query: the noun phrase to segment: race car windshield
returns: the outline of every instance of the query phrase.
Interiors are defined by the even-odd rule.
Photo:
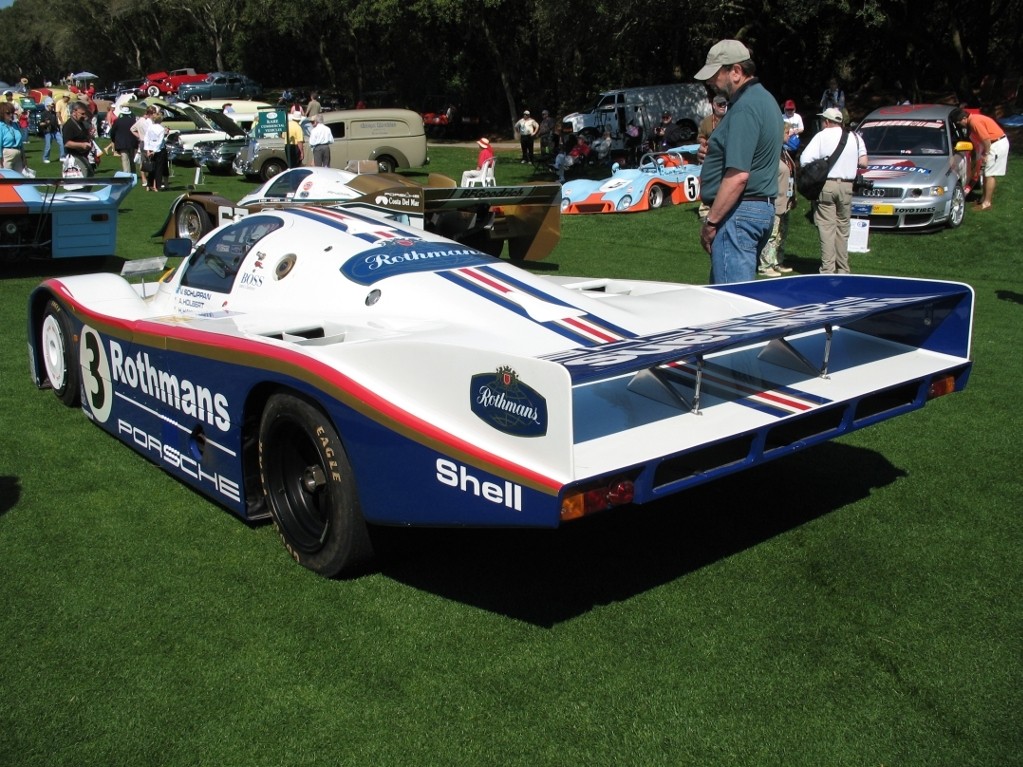
[[[253,215],[245,218],[239,223],[221,228],[208,240],[197,248],[190,258],[181,282],[183,286],[221,293],[230,293],[245,257],[256,243],[284,224],[280,219],[269,216]]]
[[[902,120],[887,120],[865,123],[859,127],[859,131],[864,140],[869,155],[910,156],[946,155],[949,151],[948,133],[942,121]]]

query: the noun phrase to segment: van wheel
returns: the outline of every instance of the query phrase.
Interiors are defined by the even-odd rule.
[[[397,166],[396,160],[389,156],[385,155],[377,158],[379,172],[384,173],[393,173]]]
[[[279,174],[287,169],[287,165],[281,160],[275,158],[267,161],[262,165],[259,176],[262,181],[267,181]]]
[[[688,120],[684,120],[679,125],[679,138],[685,143],[691,143],[695,141],[697,137],[697,126],[692,122]]]

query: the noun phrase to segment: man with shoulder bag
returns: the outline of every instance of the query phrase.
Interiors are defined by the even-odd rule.
[[[799,184],[800,192],[812,200],[811,194],[804,190],[812,176],[820,172],[823,163],[825,178],[814,204],[814,222],[818,229],[821,246],[821,274],[849,273],[848,242],[854,181],[860,169],[867,167],[867,150],[860,135],[844,128],[842,111],[832,107],[819,114],[824,126],[807,144],[800,158],[801,170]]]

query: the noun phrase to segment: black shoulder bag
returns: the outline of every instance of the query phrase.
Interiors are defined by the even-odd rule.
[[[816,201],[820,195],[832,169],[843,151],[847,142],[849,131],[843,128],[841,139],[834,153],[827,159],[822,158],[814,160],[801,167],[797,175],[796,186],[799,193],[808,200]]]

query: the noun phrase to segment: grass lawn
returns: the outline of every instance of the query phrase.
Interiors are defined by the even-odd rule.
[[[646,508],[629,508],[557,531],[407,531],[376,572],[350,581],[325,581],[291,562],[270,526],[247,526],[136,455],[28,381],[25,334],[26,296],[43,277],[82,268],[68,262],[1,268],[0,405],[0,766],[183,765],[700,765],[911,765],[1001,767],[1023,764],[1023,482],[1019,468],[1023,331],[1023,161],[1016,155],[988,213],[969,210],[961,229],[922,235],[870,234],[870,253],[852,255],[854,272],[962,280],[977,290],[973,377],[966,392],[937,400],[923,410]],[[625,216],[565,217],[561,244],[537,272],[704,282],[708,271],[692,206]],[[170,193],[131,192],[120,214],[119,255],[130,259],[160,254],[155,237],[174,194],[193,180],[191,169],[177,169]],[[806,202],[794,214],[787,251],[796,272],[813,273],[819,264],[816,231],[802,217]],[[456,177],[475,162],[475,150],[435,145],[429,169]],[[531,180],[532,170],[508,152],[499,153],[498,184]],[[203,185],[237,199],[254,186],[240,178],[208,176]],[[29,163],[43,174],[60,166],[40,164],[35,139]]]

